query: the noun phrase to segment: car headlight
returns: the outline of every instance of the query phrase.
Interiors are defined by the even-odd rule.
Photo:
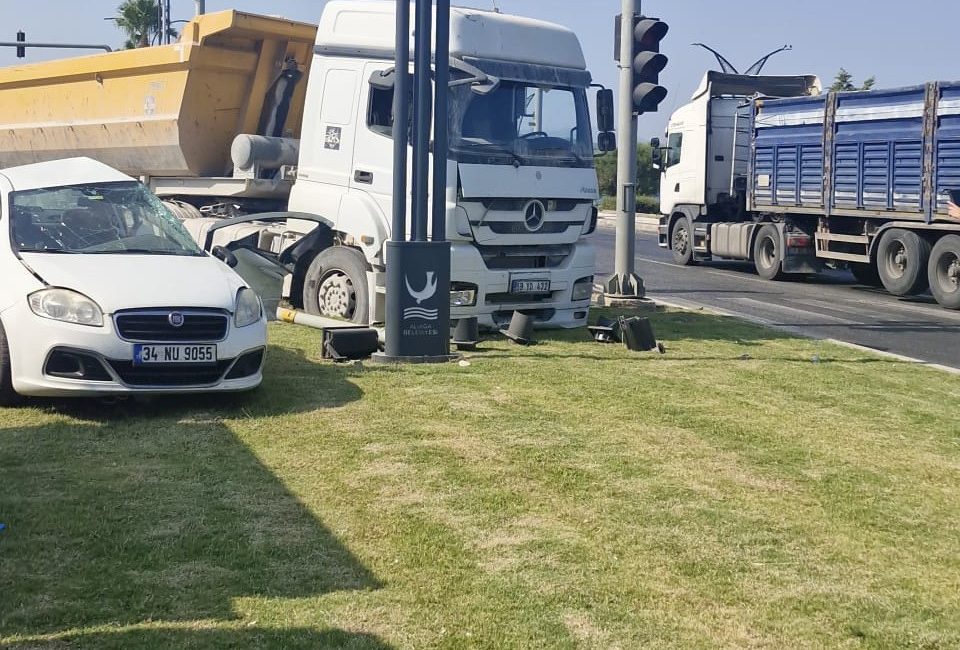
[[[585,300],[592,297],[593,289],[593,276],[587,276],[589,277],[579,279],[573,286],[572,295],[572,300],[575,301]]]
[[[36,315],[54,320],[89,326],[99,327],[103,325],[103,313],[100,307],[91,299],[77,292],[62,288],[48,288],[33,293],[28,296],[29,306]]]
[[[248,288],[243,288],[238,292],[235,313],[235,323],[236,327],[246,327],[260,321],[262,314],[262,307],[260,299],[256,292]]]

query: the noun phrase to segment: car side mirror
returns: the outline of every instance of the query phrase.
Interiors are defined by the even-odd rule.
[[[603,88],[597,92],[596,100],[597,108],[597,117],[598,131],[605,133],[614,131],[615,127],[614,100],[613,90]]]
[[[211,254],[231,268],[235,268],[239,262],[234,253],[225,247],[220,245],[213,247]]]
[[[602,132],[598,134],[598,150],[603,153],[614,151],[616,150],[616,134],[611,131],[607,132]]]

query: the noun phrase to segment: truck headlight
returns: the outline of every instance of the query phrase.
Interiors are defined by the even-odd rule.
[[[450,307],[466,307],[475,305],[477,298],[477,286],[469,283],[459,283],[455,282],[451,283],[450,302]]]
[[[38,316],[54,320],[88,326],[99,327],[103,325],[103,313],[100,307],[94,301],[80,293],[65,288],[48,288],[33,293],[28,296],[29,307]]]
[[[575,281],[572,292],[572,300],[577,301],[590,299],[592,297],[593,289],[593,276],[589,276]]]
[[[235,326],[239,328],[248,326],[258,322],[262,316],[262,306],[258,295],[252,289],[246,288],[241,288],[237,295],[235,314]]]

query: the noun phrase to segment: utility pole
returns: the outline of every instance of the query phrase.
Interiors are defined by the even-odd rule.
[[[607,280],[606,295],[612,298],[637,299],[645,297],[645,288],[642,279],[634,272],[635,266],[636,185],[637,171],[637,117],[634,111],[633,93],[634,89],[633,53],[634,45],[634,16],[640,16],[641,0],[622,0],[622,17],[620,21],[619,82],[618,152],[616,244],[615,251],[615,273]]]
[[[606,296],[616,299],[636,299],[645,297],[644,281],[634,272],[635,256],[636,187],[637,171],[637,115],[656,111],[668,92],[659,83],[659,74],[667,65],[667,57],[660,53],[660,42],[668,32],[668,25],[656,18],[648,18],[640,14],[640,0],[622,0],[622,15],[617,18],[615,36],[620,46],[614,50],[620,71],[620,109],[619,122],[617,222],[615,272],[607,281]]]
[[[205,12],[205,0],[195,0],[195,15],[203,15]]]

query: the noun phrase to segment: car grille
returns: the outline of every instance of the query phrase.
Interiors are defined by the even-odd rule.
[[[109,364],[124,383],[131,386],[172,387],[205,386],[218,383],[233,360],[231,359],[212,364],[201,365],[197,364],[185,365],[158,366],[148,365],[134,365],[132,361],[125,361],[109,360]]]
[[[131,341],[162,342],[209,342],[222,341],[226,336],[230,317],[225,312],[214,310],[171,310],[160,310],[118,312],[114,318],[119,337]],[[179,313],[183,315],[183,324],[179,327],[173,327],[169,318],[172,313]]]

